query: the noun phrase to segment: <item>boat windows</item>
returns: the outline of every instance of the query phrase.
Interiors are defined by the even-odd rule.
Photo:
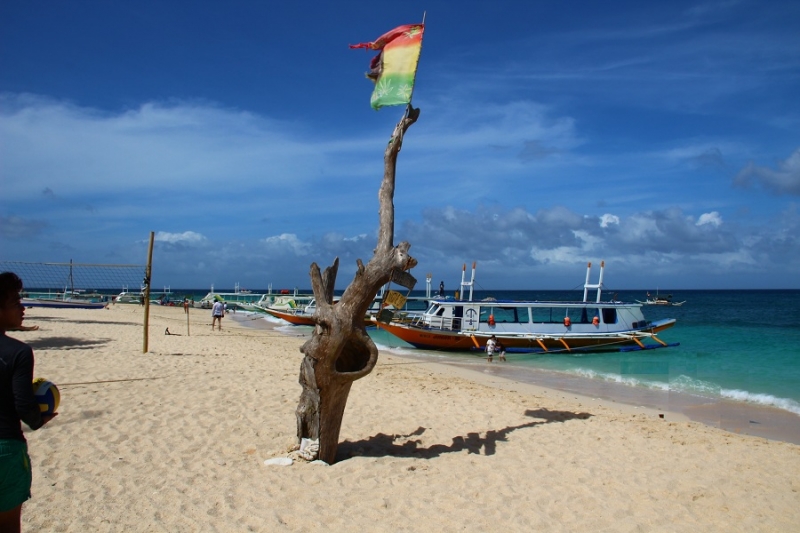
[[[613,324],[617,323],[617,310],[614,308],[603,308],[602,310],[603,322],[607,324]]]
[[[497,306],[485,307],[482,306],[480,312],[480,323],[489,323],[489,317],[492,316],[494,323],[528,323],[530,319],[529,309],[520,307],[501,307]]]
[[[583,308],[570,308],[569,315],[568,315],[573,323],[590,324],[595,316],[599,317],[599,310],[596,308],[581,307]]]
[[[532,307],[533,323],[551,323],[555,321],[552,318],[552,308],[548,307]],[[557,321],[563,320],[563,315],[562,318]]]
[[[600,317],[600,310],[593,307],[582,307],[535,307],[531,308],[532,314],[532,322],[536,323],[547,324],[563,323],[564,319],[568,317],[572,324],[591,324],[594,317]]]

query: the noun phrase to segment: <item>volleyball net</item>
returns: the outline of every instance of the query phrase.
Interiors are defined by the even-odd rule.
[[[100,292],[104,293],[126,291],[130,288],[133,292],[139,292],[147,283],[145,265],[93,264],[75,263],[47,263],[8,261],[0,261],[0,272],[14,272],[22,279],[25,291],[82,292]]]

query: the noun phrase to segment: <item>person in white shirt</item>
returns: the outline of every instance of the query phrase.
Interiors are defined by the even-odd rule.
[[[219,331],[221,331],[222,327],[221,325],[225,310],[225,307],[223,303],[217,300],[212,307],[212,332],[214,329],[215,324],[218,324]]]
[[[488,356],[487,359],[488,363],[493,361],[493,357],[497,342],[496,338],[493,334],[488,340],[486,344],[486,352]]]

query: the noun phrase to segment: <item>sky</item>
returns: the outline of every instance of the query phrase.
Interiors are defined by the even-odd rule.
[[[177,288],[308,288],[311,262],[327,267],[339,256],[338,290],[350,284],[358,259],[368,262],[377,243],[379,187],[383,176],[383,150],[404,107],[370,108],[371,82],[364,76],[373,52],[347,46],[373,40],[394,27],[424,21],[426,26],[413,99],[421,118],[407,131],[397,163],[395,242],[408,241],[418,265],[412,272],[422,290],[427,272],[450,291],[458,288],[463,265],[477,262],[476,289],[569,289],[583,285],[587,262],[606,262],[604,283],[608,289],[800,289],[800,3],[794,1],[493,1],[372,3],[173,0],[37,2],[10,0],[0,3],[0,260],[145,265],[150,232],[154,232],[153,286]]]

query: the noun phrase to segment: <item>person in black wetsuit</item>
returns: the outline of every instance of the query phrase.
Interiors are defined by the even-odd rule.
[[[31,467],[21,423],[25,422],[33,430],[38,429],[51,420],[56,414],[43,416],[34,395],[32,386],[34,363],[33,351],[27,344],[7,336],[5,332],[15,330],[21,326],[24,318],[24,307],[20,302],[21,279],[13,272],[0,273],[0,531],[19,532],[21,525],[21,504],[30,498],[31,476]]]

